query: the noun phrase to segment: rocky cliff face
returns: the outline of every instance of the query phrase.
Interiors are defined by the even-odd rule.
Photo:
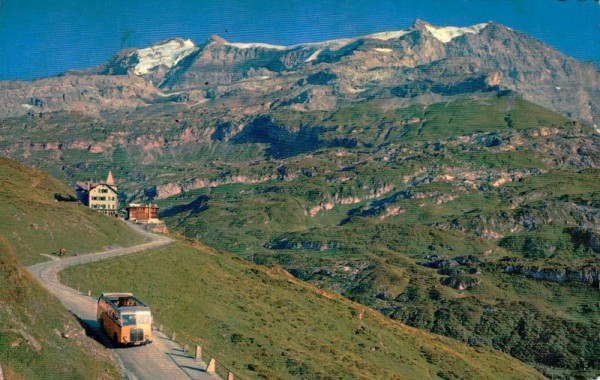
[[[567,116],[590,123],[600,124],[600,76],[593,64],[579,62],[524,34],[495,23],[486,23],[463,28],[439,27],[418,20],[408,29],[338,40],[288,46],[279,46],[257,43],[245,44],[229,42],[215,35],[198,45],[189,40],[176,38],[158,43],[148,48],[123,50],[100,66],[87,70],[71,71],[60,77],[31,82],[0,82],[0,116],[6,117],[30,113],[62,110],[92,113],[120,108],[132,109],[158,103],[177,105],[182,103],[192,106],[207,102],[232,102],[248,108],[261,104],[269,108],[283,107],[299,110],[330,110],[350,102],[385,99],[392,105],[433,102],[459,95],[463,96],[501,89],[512,89],[527,99]]]
[[[520,274],[539,280],[543,280],[562,283],[569,281],[585,282],[592,284],[598,284],[600,281],[600,273],[597,267],[591,265],[579,268],[555,268],[519,265],[508,265],[501,270],[506,273],[515,273]]]
[[[111,111],[123,109],[132,109],[150,104],[162,97],[161,92],[145,79],[137,76],[129,75],[95,75],[55,77],[36,80],[31,82],[17,81],[0,82],[0,118],[4,118],[25,115],[37,116],[44,113],[59,111],[66,111],[88,115],[98,116],[103,111]]]

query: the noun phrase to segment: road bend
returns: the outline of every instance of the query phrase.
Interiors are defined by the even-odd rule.
[[[160,247],[169,244],[174,240],[168,237],[150,233],[137,226],[127,223],[135,232],[146,236],[150,241],[142,244],[126,248],[120,248],[61,259],[50,256],[53,260],[33,265],[26,269],[48,290],[61,300],[64,306],[77,316],[86,326],[87,333],[95,336],[114,353],[126,379],[132,380],[159,379],[177,380],[204,379],[221,379],[216,375],[206,374],[206,364],[201,361],[197,361],[183,350],[181,346],[158,331],[154,331],[154,342],[145,346],[122,348],[112,348],[108,339],[103,333],[96,318],[96,300],[60,283],[58,273],[69,266],[84,264]]]

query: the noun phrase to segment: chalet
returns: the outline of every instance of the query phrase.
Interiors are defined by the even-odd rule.
[[[76,192],[79,199],[84,205],[110,216],[116,216],[118,208],[118,188],[115,183],[112,173],[110,170],[106,181],[100,182],[89,181],[77,182]]]
[[[130,221],[140,223],[160,223],[158,215],[158,206],[155,204],[149,204],[141,205],[143,204],[130,203],[127,209],[127,217]]]
[[[130,203],[127,209],[127,219],[141,226],[148,231],[155,233],[168,234],[168,229],[165,223],[159,219],[158,211],[159,207],[155,204],[144,204]]]

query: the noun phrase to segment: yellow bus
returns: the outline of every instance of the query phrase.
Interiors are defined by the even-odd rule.
[[[97,318],[101,327],[112,341],[115,347],[122,345],[138,345],[152,343],[152,317],[149,307],[130,293],[104,293],[98,298],[97,311]]]

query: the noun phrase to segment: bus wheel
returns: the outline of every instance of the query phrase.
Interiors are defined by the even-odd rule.
[[[118,338],[116,333],[113,334],[113,338],[112,340],[114,348],[116,348],[120,345],[119,344]]]

